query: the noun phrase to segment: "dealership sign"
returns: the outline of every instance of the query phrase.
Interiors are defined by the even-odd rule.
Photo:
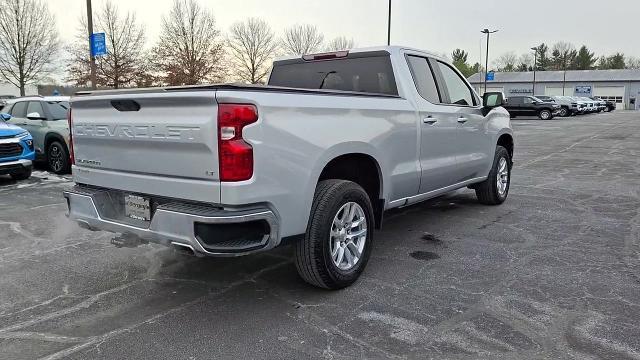
[[[533,93],[533,89],[531,88],[523,88],[517,89],[510,89],[509,92],[513,94],[528,94]]]
[[[574,95],[579,96],[587,96],[587,97],[591,96],[592,92],[592,86],[587,86],[589,85],[585,86],[575,86],[575,90]]]

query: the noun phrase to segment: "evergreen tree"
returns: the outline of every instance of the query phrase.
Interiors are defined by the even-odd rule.
[[[542,43],[537,48],[537,60],[535,66],[537,71],[543,71],[549,69],[550,65],[550,59],[548,55],[548,47],[546,44]]]
[[[582,45],[577,54],[571,67],[576,70],[589,70],[594,69],[598,59],[593,52],[590,52],[588,48],[584,45]]]

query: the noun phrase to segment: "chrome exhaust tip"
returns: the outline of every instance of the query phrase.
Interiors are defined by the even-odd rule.
[[[177,252],[184,255],[196,256],[196,255],[195,251],[191,245],[175,242],[171,242],[171,247]]]

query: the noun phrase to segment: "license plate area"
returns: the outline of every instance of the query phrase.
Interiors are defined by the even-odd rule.
[[[151,212],[150,199],[145,197],[140,196],[136,195],[126,194],[125,193],[124,198],[125,216],[131,219],[142,221],[147,221],[147,222],[151,220]]]

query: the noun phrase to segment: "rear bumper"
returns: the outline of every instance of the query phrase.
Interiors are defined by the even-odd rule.
[[[32,169],[32,161],[27,159],[18,160],[6,162],[0,162],[0,175],[8,175],[12,174],[21,173]]]
[[[280,244],[278,220],[274,212],[267,208],[258,206],[245,208],[227,209],[206,205],[176,202],[163,203],[155,208],[150,222],[138,222],[124,217],[113,201],[113,193],[105,190],[77,186],[63,193],[68,205],[68,217],[77,222],[83,227],[92,230],[100,230],[135,236],[146,241],[183,248],[190,248],[197,256],[216,256],[221,257],[238,256],[271,249]],[[229,230],[238,236],[231,238],[227,237]],[[264,230],[256,232],[256,224],[264,224],[257,227]],[[222,242],[215,236],[225,236]],[[246,228],[246,237],[240,232]]]

